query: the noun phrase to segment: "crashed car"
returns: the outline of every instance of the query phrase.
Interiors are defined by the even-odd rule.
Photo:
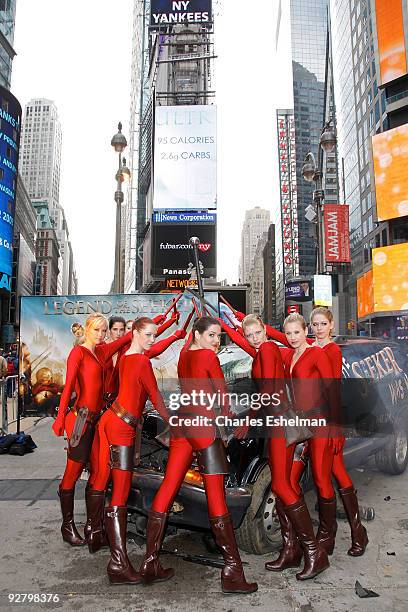
[[[345,465],[349,468],[363,465],[373,455],[377,466],[383,472],[396,475],[405,472],[408,460],[408,357],[403,345],[380,339],[368,338],[338,337],[334,340],[341,346],[343,358],[342,401],[343,424],[346,437],[344,451]],[[264,439],[248,438],[243,440],[231,439],[226,448],[231,471],[226,480],[226,496],[240,548],[253,554],[263,554],[270,551],[280,539],[279,524],[274,510],[275,499],[270,489],[270,472],[266,456]],[[132,530],[143,535],[146,523],[146,517],[154,496],[162,481],[167,461],[168,449],[160,439],[166,425],[154,410],[146,415],[142,434],[141,463],[134,471],[128,505]],[[187,473],[169,514],[169,526],[175,530],[179,528],[206,532],[210,528],[203,482],[197,466],[193,464]],[[252,383],[250,378],[251,358],[235,345],[229,345],[220,350],[219,357],[229,390],[237,392],[249,389]],[[306,470],[302,482],[303,489],[311,488],[310,470]]]

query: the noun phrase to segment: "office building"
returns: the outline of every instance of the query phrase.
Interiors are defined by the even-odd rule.
[[[241,234],[241,254],[239,276],[241,283],[251,283],[253,279],[251,275],[259,242],[266,231],[267,233],[270,222],[270,211],[257,206],[250,210],[246,211],[245,218]]]
[[[37,266],[36,270],[34,294],[39,295],[58,295],[58,290],[59,260],[60,256],[58,240],[54,225],[49,214],[48,201],[35,200],[33,205],[37,215],[37,230],[36,253]]]
[[[0,85],[8,89],[10,89],[12,66],[13,59],[16,54],[13,48],[14,38],[15,17],[16,5],[16,0],[2,0],[0,3]]]
[[[263,262],[264,280],[263,285],[264,289],[263,306],[263,313],[264,321],[274,326],[278,327],[281,322],[281,314],[277,306],[279,297],[276,290],[277,280],[276,252],[275,233],[275,227],[272,222],[268,228],[267,239],[263,251]]]

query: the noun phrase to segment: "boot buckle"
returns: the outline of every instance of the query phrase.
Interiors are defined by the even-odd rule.
[[[118,513],[116,511],[106,512],[107,517],[112,518],[116,518],[118,517]]]

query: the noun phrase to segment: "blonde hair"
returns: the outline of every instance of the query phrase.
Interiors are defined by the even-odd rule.
[[[108,329],[108,321],[105,316],[99,313],[95,313],[88,316],[85,323],[85,336],[90,329],[95,327],[98,323],[103,324],[105,324],[107,329]]]
[[[299,323],[306,332],[307,328],[307,324],[303,316],[298,313],[291,313],[286,317],[283,324],[284,329],[286,325],[290,323]]]
[[[247,314],[242,321],[242,328],[244,329],[250,325],[255,324],[260,324],[263,328],[265,327],[263,322],[260,316],[259,315],[251,314]]]
[[[332,311],[326,307],[322,306],[318,306],[320,307],[315,307],[312,311],[310,317],[310,321],[312,324],[313,318],[317,315],[321,315],[325,316],[330,323],[334,322],[334,319]]]

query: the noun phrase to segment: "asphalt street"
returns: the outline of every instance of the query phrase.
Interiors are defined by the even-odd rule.
[[[176,577],[169,582],[149,586],[110,586],[105,572],[109,556],[106,548],[91,557],[86,548],[74,549],[63,543],[60,536],[60,512],[56,493],[64,466],[64,441],[53,436],[50,429],[51,419],[44,419],[29,430],[38,446],[34,453],[22,457],[5,455],[0,456],[0,515],[1,537],[0,610],[29,610],[46,609],[100,611],[139,611],[147,612],[197,610],[241,611],[253,608],[260,611],[281,612],[297,610],[322,612],[335,611],[406,611],[408,607],[408,519],[405,511],[408,501],[408,471],[401,476],[386,476],[370,466],[361,471],[353,471],[352,476],[358,488],[361,502],[375,507],[376,519],[368,524],[370,542],[365,556],[354,559],[347,556],[349,534],[347,522],[340,520],[335,552],[331,559],[331,568],[310,582],[300,583],[295,578],[296,569],[276,574],[264,571],[264,562],[275,555],[258,556],[245,554],[247,578],[259,581],[258,593],[246,596],[222,595],[218,570],[166,556],[162,557],[163,565],[172,565],[176,571]],[[206,554],[200,535],[180,532],[164,541],[167,549]],[[50,603],[33,602],[11,603],[8,594],[41,594],[57,595]],[[78,501],[76,505],[76,521],[81,527],[86,519],[83,495],[85,481],[78,483]],[[359,599],[354,590],[355,580],[379,594],[378,598]],[[140,562],[143,549],[130,539],[127,548],[135,567]],[[307,495],[309,509],[314,507],[313,493]]]

